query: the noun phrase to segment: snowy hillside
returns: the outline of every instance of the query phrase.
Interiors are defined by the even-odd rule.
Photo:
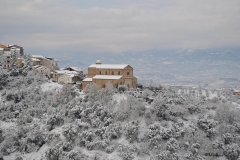
[[[60,85],[52,82],[42,77],[32,75],[30,71],[25,75],[19,74],[11,77],[6,70],[1,76],[1,82],[2,88],[0,91],[1,98],[0,109],[0,148],[1,152],[0,157],[9,160],[21,159],[32,160],[43,160],[41,159],[54,160],[73,159],[78,160],[82,159],[87,160],[151,160],[166,160],[221,159],[238,160],[240,151],[240,120],[239,116],[240,112],[237,105],[238,101],[232,104],[232,97],[227,97],[228,93],[206,90],[206,89],[192,91],[194,90],[188,88],[182,89],[171,87],[165,89],[161,86],[141,86],[143,90],[124,91],[118,92],[118,90],[108,83],[104,89],[99,90],[95,84],[88,85],[84,92],[80,92],[74,85]]]

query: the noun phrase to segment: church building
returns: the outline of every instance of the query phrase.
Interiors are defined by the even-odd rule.
[[[96,64],[93,64],[88,67],[88,77],[83,80],[82,83],[82,89],[85,89],[86,85],[90,83],[96,83],[100,89],[105,87],[106,83],[110,82],[111,83],[116,87],[117,87],[120,85],[126,85],[128,89],[132,88],[136,88],[137,86],[137,78],[133,76],[133,69],[130,65],[126,64],[102,64],[100,60],[98,60],[97,59]]]

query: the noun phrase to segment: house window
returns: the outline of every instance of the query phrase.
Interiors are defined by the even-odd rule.
[[[129,72],[127,72],[128,77],[129,76]]]
[[[99,71],[99,75],[101,75],[101,71]]]
[[[120,75],[120,71],[118,71],[118,75]]]
[[[105,71],[105,75],[107,75],[107,71]]]
[[[114,71],[112,71],[112,75],[114,75]]]

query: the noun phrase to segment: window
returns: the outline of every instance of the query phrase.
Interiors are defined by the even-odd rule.
[[[107,71],[105,71],[105,75],[107,75]]]
[[[120,75],[120,71],[118,71],[118,75]]]
[[[128,77],[129,76],[129,72],[127,72]]]
[[[99,75],[101,75],[101,71],[99,71]]]
[[[112,75],[114,75],[114,71],[112,71]]]

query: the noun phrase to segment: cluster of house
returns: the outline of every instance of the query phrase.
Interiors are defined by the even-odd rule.
[[[24,54],[24,51],[22,47],[17,45],[11,45],[5,46],[7,45],[0,44],[0,50],[1,60],[1,64],[3,68],[11,68],[12,62],[12,55],[16,53],[17,54],[18,66],[19,67],[21,68],[23,66],[22,62],[23,60],[22,58]]]
[[[88,73],[87,78],[84,79],[84,75],[82,70],[80,68],[76,67],[59,68],[59,61],[55,59],[50,57],[46,57],[39,55],[32,55],[33,72],[36,74],[43,75],[51,79],[55,82],[62,83],[77,83],[80,89],[84,89],[90,83],[96,83],[100,89],[105,87],[106,83],[110,82],[115,86],[125,85],[128,89],[137,87],[137,78],[133,76],[133,69],[130,65],[126,64],[102,64],[98,59],[95,64],[93,64],[88,67]],[[12,62],[12,58],[13,54],[17,54],[18,62],[18,67],[20,68],[24,66],[25,60],[23,57],[24,53],[23,47],[15,45],[1,45],[0,48],[1,63],[4,68],[11,68]]]
[[[83,72],[80,68],[76,67],[69,67],[60,69],[59,66],[59,61],[53,58],[36,55],[32,55],[33,72],[36,74],[43,75],[47,77],[52,79],[53,81],[61,83],[73,83],[80,82],[83,78]],[[16,45],[3,45],[3,43],[0,47],[1,64],[3,68],[8,69],[12,68],[12,62],[13,64],[12,58],[14,54],[17,54],[18,63],[18,67],[21,68],[24,66],[26,59],[24,59],[24,51],[23,47]]]

